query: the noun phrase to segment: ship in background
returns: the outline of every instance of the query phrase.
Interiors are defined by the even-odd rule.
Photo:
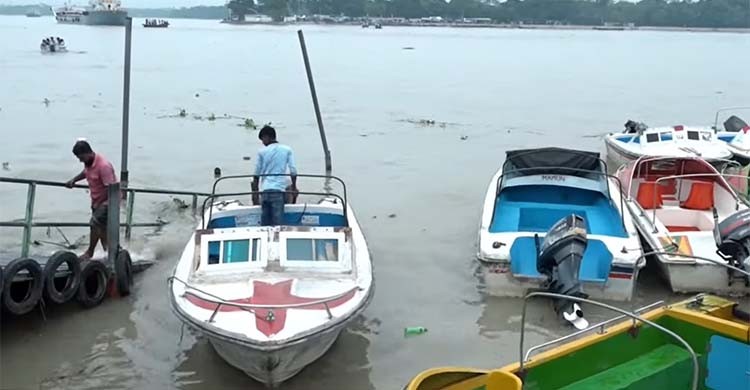
[[[93,25],[124,26],[126,21],[127,11],[121,7],[121,2],[118,0],[90,0],[88,7],[78,7],[67,5],[52,11],[58,23],[74,24]]]

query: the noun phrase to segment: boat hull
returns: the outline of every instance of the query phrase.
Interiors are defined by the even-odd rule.
[[[531,291],[543,289],[544,279],[520,277],[509,272],[510,264],[484,261],[480,258],[481,275],[484,280],[484,286],[488,295],[500,297],[522,297]],[[612,271],[607,283],[600,283],[581,281],[583,292],[593,299],[599,299],[621,301],[631,300],[638,275],[638,268],[617,267],[618,271]]]
[[[72,14],[67,15],[61,14],[57,14],[56,17],[57,22],[63,24],[74,24],[102,26],[124,26],[126,22],[127,12],[122,10],[118,10],[116,11],[87,11],[87,14],[76,15]]]
[[[310,336],[300,341],[280,346],[274,349],[267,349],[256,346],[231,341],[224,338],[208,335],[208,339],[219,356],[230,365],[242,371],[255,380],[271,386],[277,385],[293,377],[305,367],[318,359],[328,351],[347,323],[342,323],[325,331]]]

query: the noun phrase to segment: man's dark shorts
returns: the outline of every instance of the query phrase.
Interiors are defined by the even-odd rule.
[[[103,204],[92,208],[92,216],[90,222],[91,227],[102,228],[106,228],[107,224],[108,208],[107,204]]]

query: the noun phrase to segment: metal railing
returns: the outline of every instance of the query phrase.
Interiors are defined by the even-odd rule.
[[[330,320],[333,316],[330,310],[329,303],[342,298],[356,291],[362,291],[362,287],[356,286],[342,293],[326,298],[308,302],[289,304],[278,304],[274,305],[260,304],[242,304],[229,301],[200,289],[192,286],[185,281],[172,275],[168,280],[169,284],[177,281],[183,284],[186,288],[183,296],[189,295],[217,305],[213,311],[207,322],[212,323],[216,316],[222,306],[228,306],[238,308],[238,309],[254,313],[255,310],[269,310],[271,317],[274,309],[287,309],[302,308],[323,305]],[[188,289],[196,291],[204,296],[188,291]],[[213,299],[205,299],[206,295]]]
[[[557,167],[550,166],[548,167],[543,167],[521,168],[511,170],[507,172],[503,172],[497,179],[496,184],[496,195],[499,195],[502,188],[503,179],[507,175],[515,173],[522,173],[530,171],[538,171],[542,172],[546,169],[560,169],[572,172],[576,172],[592,174],[616,180],[618,185],[620,194],[620,213],[622,226],[627,232],[627,227],[624,220],[625,214],[624,196],[622,183],[619,177],[608,173],[577,168]],[[611,200],[609,181],[605,179],[607,193]],[[496,210],[496,206],[494,205],[492,217],[494,219]]]
[[[736,267],[729,264],[725,261],[719,260],[698,256],[690,255],[679,253],[675,253],[660,251],[653,251],[655,252],[650,252],[646,255],[654,255],[676,257],[686,258],[695,260],[699,260],[709,262],[713,264],[721,266],[744,275],[750,278],[750,272]]]
[[[519,372],[523,373],[525,365],[524,343],[525,333],[525,324],[528,302],[530,298],[539,297],[544,297],[567,300],[580,303],[585,303],[600,307],[617,312],[625,316],[644,323],[672,337],[688,351],[691,357],[693,368],[691,389],[696,390],[698,387],[698,381],[700,369],[697,356],[695,352],[687,342],[674,332],[654,322],[641,317],[637,314],[609,305],[593,300],[561,294],[542,292],[534,292],[525,296],[522,311],[520,339],[519,354]]]
[[[54,187],[67,187],[66,183],[42,180],[0,177],[0,183],[22,184],[28,186],[24,218],[22,222],[16,221],[0,221],[0,227],[18,227],[23,228],[23,234],[21,252],[21,257],[27,257],[30,249],[32,227],[90,227],[90,222],[33,222],[37,186]],[[126,213],[126,221],[118,225],[125,228],[125,238],[130,240],[132,228],[153,227],[165,226],[166,222],[138,223],[133,222],[133,212],[135,205],[135,194],[140,193],[147,194],[192,196],[192,209],[194,213],[197,209],[198,197],[206,197],[212,195],[207,193],[155,189],[129,188],[122,190],[127,194]],[[88,189],[88,185],[74,185],[73,188],[82,189]]]

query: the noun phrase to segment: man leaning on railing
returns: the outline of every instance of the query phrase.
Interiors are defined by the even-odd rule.
[[[83,260],[90,259],[94,254],[97,244],[101,241],[103,249],[107,251],[107,237],[108,195],[107,186],[118,182],[113,166],[102,154],[94,152],[88,142],[79,139],[74,146],[72,152],[84,166],[83,171],[67,182],[66,187],[71,188],[79,181],[85,178],[88,183],[90,193],[92,216],[90,220],[90,241],[88,249],[79,257]]]

